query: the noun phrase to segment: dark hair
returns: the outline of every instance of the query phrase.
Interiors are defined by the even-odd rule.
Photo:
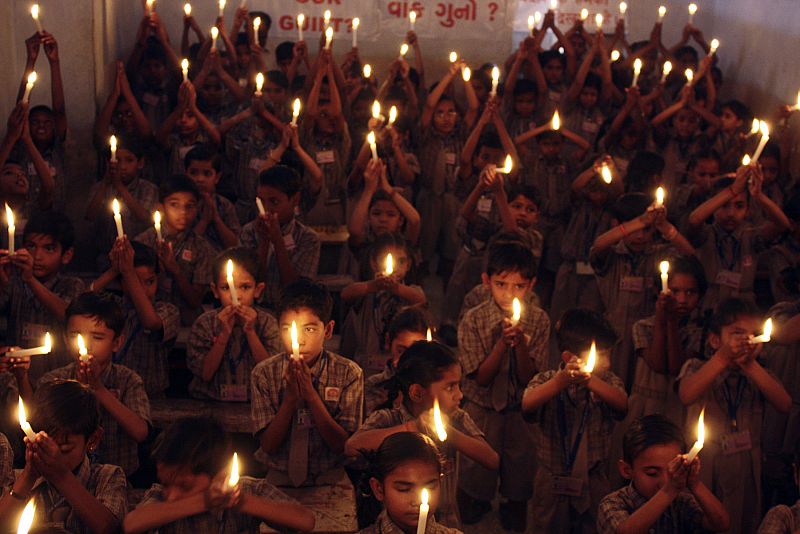
[[[526,94],[533,94],[538,97],[538,88],[535,82],[524,78],[518,80],[514,86],[513,95],[514,97]]]
[[[159,201],[164,202],[170,196],[176,193],[189,193],[193,195],[198,202],[201,198],[201,194],[195,182],[185,174],[173,174],[162,181],[159,187]]]
[[[726,177],[718,179],[714,182],[712,187],[711,196],[713,196],[720,192],[732,187],[735,182],[735,178]],[[743,192],[749,200],[749,189],[745,189]]]
[[[521,182],[512,185],[508,192],[508,196],[507,197],[509,202],[513,202],[518,196],[522,196],[535,204],[538,209],[541,205],[541,197],[537,189],[533,186],[527,185]]]
[[[240,31],[236,36],[234,45],[237,46],[244,45],[242,46],[247,46],[249,49],[249,38],[247,33],[243,31]]]
[[[245,247],[232,247],[218,253],[214,259],[212,265],[212,282],[217,285],[220,275],[225,275],[228,260],[232,260],[236,267],[243,269],[251,275],[257,282],[258,276],[258,260],[256,254],[252,249]]]
[[[624,180],[626,192],[641,192],[648,191],[655,187],[655,178],[663,173],[665,166],[665,162],[664,158],[655,152],[645,151],[638,151],[630,161]]]
[[[603,82],[601,77],[595,73],[589,72],[586,77],[583,85],[583,89],[588,87],[596,89],[599,93],[601,91]]]
[[[231,446],[230,439],[223,426],[216,419],[206,416],[190,416],[177,419],[165,430],[158,437],[154,445],[152,456],[156,463],[171,466],[178,466],[190,469],[193,474],[205,474],[213,478],[226,467]]]
[[[394,315],[386,329],[386,333],[390,344],[401,332],[410,332],[425,333],[430,323],[429,318],[422,308],[415,306],[410,306],[401,309]]]
[[[42,113],[49,116],[52,119],[55,115],[54,111],[49,107],[45,105],[37,105],[32,107],[29,111],[29,118],[35,113]]]
[[[297,171],[292,168],[285,165],[276,165],[260,173],[259,178],[259,186],[271,187],[280,191],[289,197],[291,197],[301,191],[302,183],[300,176]]]
[[[652,203],[651,199],[643,193],[636,192],[625,194],[617,199],[611,207],[610,210],[614,218],[621,223],[631,220],[643,214]]]
[[[192,162],[195,161],[210,162],[215,171],[220,172],[221,168],[221,157],[218,151],[208,144],[202,143],[204,144],[197,144],[189,150],[184,158],[184,166],[187,170]]]
[[[721,164],[721,160],[720,156],[716,150],[712,149],[708,149],[706,150],[702,150],[695,153],[691,156],[689,161],[686,167],[687,172],[692,170],[698,165],[700,161],[706,161],[711,160],[715,161],[719,164]]]
[[[761,316],[761,312],[754,302],[747,299],[729,298],[720,302],[715,308],[709,324],[709,330],[717,335],[721,334],[722,328],[730,325],[737,321],[740,317],[757,317]]]
[[[722,106],[723,111],[726,108],[730,110],[737,118],[743,121],[747,121],[752,117],[752,113],[747,105],[742,102],[738,100],[733,99],[725,102]]]
[[[486,274],[490,276],[503,273],[516,272],[526,279],[531,280],[536,277],[538,269],[538,263],[531,250],[518,242],[498,241],[489,246]]]
[[[307,278],[300,278],[284,288],[280,304],[278,318],[280,318],[287,310],[296,310],[300,308],[309,308],[323,323],[327,323],[331,320],[333,305],[333,301],[326,287],[320,283],[311,280]]]
[[[368,208],[371,209],[374,204],[380,201],[386,201],[390,202],[396,206],[396,204],[393,199],[391,194],[383,189],[378,189],[372,196]]]
[[[682,56],[687,55],[691,56],[693,62],[697,62],[699,57],[696,49],[689,45],[680,46],[674,53],[674,57],[679,58]]]
[[[683,274],[691,276],[696,280],[698,293],[701,299],[707,290],[708,285],[703,266],[696,256],[678,256],[670,260],[670,268],[669,272],[670,276],[677,274]]]
[[[33,214],[25,226],[23,234],[23,243],[31,236],[36,234],[50,237],[61,245],[62,250],[62,254],[73,246],[75,238],[74,228],[71,222],[67,216],[60,212],[48,211]]]
[[[130,243],[132,247],[134,255],[133,260],[134,267],[146,266],[152,268],[157,274],[159,271],[159,263],[157,254],[155,249],[137,241],[131,241]]]
[[[279,62],[292,59],[294,54],[294,43],[290,41],[284,41],[278,45],[275,49],[275,57],[277,62]]]
[[[443,473],[444,460],[436,445],[430,437],[419,433],[411,432],[398,432],[386,437],[376,451],[360,451],[369,461],[369,474],[381,482],[392,472],[407,462],[414,461],[428,463],[436,468],[439,473]]]
[[[556,325],[556,333],[559,351],[568,351],[576,355],[589,350],[592,342],[596,343],[597,348],[601,350],[610,348],[617,342],[617,336],[610,324],[598,313],[592,310],[580,308],[575,308],[565,311]]]
[[[112,329],[116,338],[121,334],[125,324],[126,316],[122,309],[110,294],[90,292],[86,292],[73,299],[67,307],[65,313],[65,325],[71,317],[79,315],[88,316],[94,319],[98,322],[104,323],[107,328]]]
[[[284,72],[280,70],[271,70],[266,73],[266,79],[270,82],[278,86],[283,89],[288,91],[290,86],[288,78]]]
[[[476,155],[480,152],[481,148],[485,147],[489,149],[493,149],[502,150],[503,148],[502,142],[497,132],[491,131],[486,131],[480,135],[475,149],[474,154]]]
[[[630,465],[639,455],[652,446],[673,444],[678,444],[682,452],[685,444],[681,431],[675,424],[662,414],[652,414],[637,418],[631,424],[623,437],[623,460]]]
[[[151,41],[149,38],[141,59],[140,66],[147,61],[157,61],[166,65],[166,55],[164,49],[158,41],[153,38]]]
[[[132,153],[139,160],[145,156],[146,148],[145,143],[137,135],[131,134],[122,134],[118,136],[118,150],[125,150]],[[106,150],[108,156],[110,159],[110,145]]]
[[[254,10],[249,12],[249,16],[251,20],[257,17],[261,17],[262,21],[261,27],[269,30],[271,27],[272,20],[270,15],[262,11]]]
[[[550,141],[557,141],[563,143],[564,139],[563,134],[559,131],[550,129],[541,133],[536,137],[537,143],[540,143]]]
[[[540,65],[544,68],[547,63],[553,60],[558,60],[562,65],[565,69],[567,64],[566,57],[557,50],[547,50],[540,53],[539,58]]]
[[[33,427],[53,437],[63,434],[73,434],[81,435],[87,438],[97,430],[100,424],[100,415],[96,397],[89,387],[75,380],[67,380],[57,379],[53,381],[42,382],[35,391],[32,412],[29,418]]]
[[[433,383],[441,379],[444,372],[454,365],[459,365],[459,360],[453,351],[445,345],[436,341],[424,341],[420,340],[413,343],[401,356],[397,364],[395,378],[399,391],[403,393],[404,398],[408,398],[409,389],[414,383],[426,388]]]

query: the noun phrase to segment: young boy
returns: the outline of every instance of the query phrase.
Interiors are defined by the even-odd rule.
[[[159,294],[168,302],[175,304],[180,309],[182,325],[190,325],[200,315],[202,300],[207,286],[211,281],[210,267],[214,252],[206,240],[192,231],[192,226],[197,216],[198,205],[201,195],[195,183],[185,175],[174,175],[162,181],[159,190],[159,203],[158,208],[162,213],[162,240],[158,240],[158,235],[153,227],[138,235],[135,240],[149,246],[157,251],[162,269],[159,275]]]
[[[534,442],[538,463],[533,485],[535,497],[533,505],[534,532],[553,532],[559,530],[574,532],[592,532],[595,523],[597,506],[600,500],[610,490],[607,462],[614,422],[623,418],[627,409],[627,398],[622,381],[609,370],[611,348],[616,341],[616,335],[607,322],[598,314],[588,310],[574,309],[566,312],[557,325],[558,346],[563,362],[559,368],[538,373],[529,383],[522,399],[522,409],[534,422]],[[591,347],[596,347],[596,361],[591,372],[584,367],[591,355]]]
[[[547,356],[550,323],[546,313],[537,307],[524,307],[517,323],[511,319],[514,299],[524,301],[536,280],[536,262],[531,251],[518,243],[501,242],[490,250],[486,271],[482,275],[483,284],[489,288],[492,297],[466,312],[458,327],[458,343],[463,371],[464,408],[485,435],[488,443],[501,456],[501,469],[498,473],[466,459],[462,464],[460,480],[459,503],[462,519],[467,524],[477,522],[491,507],[499,474],[501,495],[509,501],[500,509],[504,524],[518,531],[525,531],[527,503],[532,494],[533,463],[529,460],[532,442],[520,410],[523,389],[537,371],[544,368]]]
[[[248,402],[250,393],[250,375],[255,365],[282,351],[277,322],[273,316],[255,305],[264,287],[264,283],[256,281],[258,266],[255,254],[248,249],[241,247],[226,250],[217,255],[212,267],[215,282],[211,282],[211,290],[222,306],[218,309],[207,311],[197,319],[192,327],[187,353],[187,365],[194,376],[189,386],[189,391],[194,397],[226,401]],[[237,300],[234,306],[232,290],[226,277],[228,260],[233,262],[232,278]]]
[[[59,379],[73,379],[87,385],[94,394],[100,407],[100,425],[103,430],[102,439],[95,451],[101,461],[120,466],[130,477],[139,467],[137,445],[148,437],[150,422],[149,401],[141,379],[134,371],[113,362],[113,356],[125,340],[121,336],[125,320],[122,310],[112,298],[94,293],[84,293],[73,301],[66,310],[66,332],[63,339],[74,362],[42,376],[40,385]],[[80,359],[77,335],[82,336],[88,355]],[[23,392],[28,390],[20,387]]]
[[[33,497],[36,507],[36,525],[54,524],[67,531],[80,533],[117,532],[127,509],[127,490],[125,476],[121,468],[115,465],[90,462],[88,455],[96,450],[103,434],[98,411],[98,402],[89,387],[72,380],[45,383],[37,390],[34,402],[36,409],[32,411],[30,423],[38,432],[33,440],[26,439],[26,458],[25,467],[16,479],[10,492],[4,493],[0,499],[0,530],[13,531],[26,503]]]
[[[216,187],[221,177],[221,156],[211,146],[200,144],[189,150],[184,159],[185,172],[196,184],[202,196],[201,200],[198,206],[199,217],[194,226],[195,233],[204,237],[216,252],[238,245],[238,236],[241,228],[234,205],[226,198],[216,193]]]
[[[74,231],[71,223],[65,215],[57,212],[43,212],[32,217],[26,225],[22,241],[23,248],[18,248],[13,256],[3,255],[0,259],[0,290],[0,309],[5,309],[7,320],[7,343],[25,348],[42,346],[46,332],[50,332],[54,350],[50,354],[37,356],[30,360],[29,378],[35,384],[44,373],[62,366],[69,362],[62,340],[63,324],[65,311],[71,300],[77,297],[85,288],[81,279],[60,274],[61,269],[69,263],[73,256]]]
[[[321,244],[316,233],[295,218],[295,211],[300,200],[302,184],[300,177],[295,170],[287,166],[277,165],[261,173],[257,190],[257,196],[266,212],[243,227],[240,239],[243,246],[257,251],[259,264],[263,270],[263,276],[258,277],[266,282],[265,290],[260,302],[275,310],[279,301],[281,288],[301,277],[312,278],[316,276],[320,256]]]
[[[363,402],[363,373],[354,362],[324,349],[323,344],[331,336],[334,324],[331,318],[332,300],[324,286],[306,279],[300,279],[284,288],[279,317],[279,324],[286,352],[267,359],[256,366],[251,375],[252,418],[260,446],[257,455],[269,464],[266,480],[278,486],[325,485],[341,480],[345,476],[341,467],[346,439],[358,428],[362,418]],[[291,332],[293,322],[296,326],[298,348],[293,348]]]
[[[697,421],[700,411],[704,409],[706,437],[700,457],[708,466],[701,476],[704,483],[720,498],[731,518],[731,533],[755,532],[761,516],[761,438],[764,404],[765,400],[781,413],[788,413],[793,402],[780,382],[762,367],[757,358],[763,346],[752,338],[762,331],[761,313],[752,302],[729,298],[717,306],[709,326],[708,343],[714,354],[709,360],[692,359],[686,362],[678,378],[680,400],[688,407],[687,421]],[[687,438],[695,439],[693,430]]]
[[[598,508],[597,529],[600,534],[615,534],[619,532],[648,532],[654,534],[670,534],[675,532],[724,531],[729,528],[729,517],[721,503],[699,479],[700,461],[697,457],[690,463],[683,454],[684,442],[680,429],[670,420],[658,413],[637,418],[625,433],[623,444],[623,458],[618,463],[619,472],[630,484],[604,497]]]
[[[313,513],[303,506],[291,501],[288,497],[265,481],[241,475],[235,487],[229,487],[231,463],[231,443],[223,427],[215,420],[200,416],[180,418],[159,436],[153,451],[159,481],[146,492],[141,503],[125,517],[124,528],[126,533],[159,532],[163,534],[221,532],[257,532],[262,522],[296,531],[313,531],[315,520]]]

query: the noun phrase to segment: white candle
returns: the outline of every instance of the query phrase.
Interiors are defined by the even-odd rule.
[[[656,207],[662,207],[664,203],[665,195],[665,191],[663,187],[658,187],[656,191]]]
[[[31,498],[26,505],[20,517],[17,529],[17,534],[28,534],[30,528],[34,519],[35,513],[35,505],[34,500],[35,499]]]
[[[447,440],[447,434],[441,414],[440,405],[439,407],[438,399],[434,397],[433,411],[433,415],[435,430],[438,438],[441,443]]]
[[[798,91],[796,99],[796,103],[795,105],[790,108],[795,111],[800,110],[800,91]]]
[[[755,164],[758,160],[769,139],[769,128],[766,122],[760,120],[760,124],[759,128],[761,132],[761,138],[758,145],[756,150],[751,160],[751,164]]]
[[[522,309],[521,308],[521,304],[518,298],[515,297],[512,302],[512,316],[510,321],[512,326],[517,326],[521,318]]]
[[[417,12],[412,10],[409,14],[409,30],[413,32],[415,29],[415,24],[417,16]]]
[[[588,373],[592,373],[596,363],[597,358],[596,353],[596,343],[593,341],[591,345],[589,353],[586,364],[583,368],[583,372]]]
[[[704,423],[704,407],[701,411],[698,421],[697,432],[697,439],[692,448],[688,453],[686,458],[688,462],[692,462],[700,451],[702,450],[704,443],[705,432]]]
[[[301,102],[299,98],[296,98],[293,103],[293,108],[291,125],[296,126],[298,117],[299,117],[300,112],[301,108]]]
[[[689,21],[688,21],[690,25],[693,24],[693,20],[694,16],[697,11],[697,6],[695,3],[691,3],[688,7],[689,17]]]
[[[370,146],[372,154],[373,161],[378,161],[378,156],[376,142],[376,138],[374,132],[370,131],[367,137],[367,140]]]
[[[115,197],[112,202],[112,209],[114,214],[114,218],[116,226],[118,239],[124,237],[124,233],[120,211],[120,205],[117,199]]]
[[[662,293],[668,293],[668,274],[670,266],[669,261],[662,261],[659,266],[660,270],[661,283],[662,289]]]
[[[188,59],[184,58],[181,62],[181,67],[183,76],[183,80],[184,82],[188,81],[189,66],[189,62]]]
[[[160,211],[155,211],[153,215],[154,225],[155,230],[157,237],[158,243],[163,241],[161,222],[162,217]]]
[[[685,76],[687,80],[686,85],[687,86],[691,86],[693,81],[694,75],[693,69],[687,68],[684,73]]]
[[[31,71],[28,76],[26,85],[22,101],[25,103],[29,103],[30,96],[34,86],[37,79],[37,75],[35,71]]]
[[[266,215],[266,212],[262,202],[260,198],[256,196],[256,204],[260,215]]]
[[[398,112],[396,106],[392,105],[390,109],[389,114],[388,124],[389,126],[393,125],[397,118]]]
[[[111,135],[109,141],[111,158],[110,159],[111,163],[117,163],[117,153],[118,143],[117,139],[115,135]]]
[[[6,353],[6,357],[25,357],[48,354],[52,351],[52,343],[50,334],[48,331],[45,336],[44,343],[42,346],[26,349]]]
[[[305,19],[305,15],[301,13],[297,15],[298,40],[299,41],[303,41],[303,27]]]
[[[600,172],[602,180],[607,184],[611,183],[613,178],[612,175],[611,171],[609,167],[606,163],[603,163],[601,167],[601,172]]]
[[[394,262],[393,261],[393,257],[391,253],[388,253],[385,260],[385,265],[384,274],[385,276],[389,276],[393,274],[393,266]]]
[[[290,334],[291,338],[292,354],[292,359],[298,361],[302,359],[300,354],[299,347],[298,332],[296,322],[292,320]]]
[[[432,342],[432,332],[430,327],[427,328],[426,337],[426,341],[428,342]]]
[[[226,277],[230,293],[233,306],[238,306],[239,302],[236,288],[233,277],[233,268],[234,266],[232,260],[229,259],[227,262],[226,271]]]
[[[151,16],[154,12],[155,10],[154,8],[155,0],[146,0],[145,5],[146,3],[146,12],[147,16]]]
[[[212,44],[211,49],[216,52],[217,46],[216,46],[218,35],[219,37],[219,32],[218,28],[216,26],[212,27],[210,31],[212,39]]]
[[[19,398],[18,403],[18,413],[19,423],[26,436],[30,441],[34,440],[35,436],[31,426],[28,422],[26,418],[25,410],[23,402],[20,396]]]
[[[373,102],[372,109],[372,115],[373,119],[380,119],[381,117],[381,106],[378,100],[374,100]]]
[[[86,346],[82,335],[78,333],[77,338],[77,343],[79,351],[79,361],[85,363],[89,361],[88,351]]]
[[[324,25],[324,29],[326,30],[330,27],[331,11],[329,10],[325,10],[323,17]]]
[[[428,490],[423,488],[421,495],[421,500],[417,530],[417,534],[425,534],[429,509],[428,498],[429,500]]]
[[[219,0],[218,5],[219,3],[219,17],[223,17],[224,15],[224,11],[226,4],[226,0]]]
[[[510,174],[513,169],[513,159],[510,154],[507,154],[504,161],[504,166],[496,168],[496,173]]]
[[[360,24],[360,19],[357,17],[352,20],[352,48],[357,48],[357,34],[358,28]]]
[[[765,323],[763,329],[762,335],[753,337],[751,339],[751,343],[766,343],[771,341],[771,335],[773,327],[771,318],[768,318]]]
[[[231,464],[230,476],[227,483],[229,488],[234,488],[239,482],[239,471],[238,456],[236,452],[234,452]]]
[[[465,82],[469,82],[471,78],[471,70],[470,68],[465,66],[462,71],[462,77],[464,81]]]
[[[491,72],[492,83],[491,94],[491,98],[496,96],[499,83],[500,73],[498,66],[494,66]]]
[[[641,72],[642,66],[642,61],[639,57],[634,60],[634,75],[632,85],[632,87],[638,87],[638,79]]]
[[[662,22],[667,10],[667,8],[663,5],[659,7],[658,12],[658,23]]]
[[[254,40],[257,44],[258,42],[258,34],[262,21],[261,17],[255,17],[253,21],[253,24]]]
[[[325,31],[325,49],[328,50],[330,49],[333,36],[333,28],[329,26]]]
[[[256,76],[256,87],[255,96],[257,97],[261,97],[262,95],[262,91],[265,79],[263,73],[259,72]]]
[[[34,4],[31,8],[31,15],[34,21],[37,28],[37,33],[43,33],[43,27],[40,18],[40,9],[38,4]]]
[[[663,66],[661,81],[661,83],[665,83],[667,78],[671,72],[672,68],[672,64],[670,61],[666,61]]]
[[[184,4],[184,13],[186,17],[192,16],[191,15],[192,11],[192,7],[190,3],[189,4],[188,2]]]
[[[5,206],[6,216],[6,220],[8,228],[8,255],[13,255],[15,252],[15,220],[13,212],[9,205],[6,202]]]

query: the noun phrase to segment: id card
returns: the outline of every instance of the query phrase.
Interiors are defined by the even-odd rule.
[[[721,270],[717,275],[716,280],[715,280],[717,284],[731,288],[735,290],[739,290],[741,283],[741,273],[725,270]]]
[[[721,442],[722,450],[724,455],[732,455],[741,452],[752,450],[752,444],[749,430],[745,430],[743,431],[722,435]]]
[[[485,215],[489,214],[491,210],[492,206],[492,199],[489,197],[481,197],[478,201],[477,206],[477,210],[479,214]]]
[[[290,232],[289,234],[285,234],[283,237],[284,245],[287,251],[292,251],[295,247],[295,242],[292,234]]]
[[[311,412],[308,408],[297,409],[296,416],[296,424],[298,428],[303,429],[310,429],[313,425],[313,421],[312,417]]]
[[[341,389],[337,387],[325,387],[324,392],[324,400],[331,402],[338,402],[340,398],[341,393]]]
[[[192,250],[188,249],[184,249],[181,254],[181,259],[184,261],[188,262],[192,262],[193,258],[193,254]]]
[[[626,276],[621,279],[619,288],[621,291],[634,292],[640,293],[644,291],[644,277],[636,277]]]
[[[316,162],[319,164],[329,164],[334,163],[335,159],[334,151],[330,150],[322,151],[316,154]]]
[[[452,152],[448,152],[445,154],[446,164],[449,165],[455,165],[456,163],[456,154]]]
[[[220,387],[220,395],[223,401],[240,402],[247,402],[248,389],[246,385],[240,384],[222,384]]]
[[[559,495],[563,495],[573,497],[579,497],[582,493],[583,483],[582,479],[573,477],[553,476],[551,489],[554,494]]]
[[[575,267],[575,271],[577,275],[595,275],[594,271],[590,263],[580,261],[576,261]]]

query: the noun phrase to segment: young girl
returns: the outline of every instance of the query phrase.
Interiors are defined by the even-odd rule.
[[[397,365],[395,391],[389,397],[389,403],[393,404],[398,393],[402,395],[402,401],[398,407],[379,410],[370,415],[360,429],[350,437],[345,446],[345,454],[355,457],[361,450],[375,450],[387,439],[395,434],[409,431],[422,432],[437,438],[432,413],[435,400],[439,404],[447,433],[446,441],[438,441],[440,450],[448,457],[442,480],[442,499],[439,517],[446,525],[458,525],[460,521],[456,504],[456,489],[458,485],[456,465],[458,453],[462,453],[489,469],[498,469],[499,457],[484,439],[482,433],[468,414],[458,406],[463,397],[459,385],[461,378],[461,367],[456,357],[448,347],[437,342],[417,341],[403,353]]]
[[[341,291],[341,297],[344,302],[353,303],[353,307],[345,320],[342,331],[342,341],[341,352],[351,357],[362,367],[366,366],[366,357],[381,352],[387,326],[400,307],[406,305],[421,305],[427,301],[424,292],[420,286],[406,284],[406,280],[413,263],[410,247],[404,238],[395,234],[382,234],[375,241],[365,259],[367,263],[361,267],[368,275],[364,277],[366,281],[349,284]],[[392,257],[392,270],[390,274],[387,269],[387,258],[390,253]]]
[[[399,432],[385,439],[373,456],[371,463],[372,476],[369,481],[372,492],[377,500],[384,504],[384,508],[374,524],[360,531],[359,534],[393,534],[397,533],[410,534],[417,532],[422,494],[423,489],[427,490],[430,509],[425,530],[425,534],[461,534],[459,530],[438,525],[435,518],[440,492],[440,481],[442,470],[442,459],[432,439],[420,434],[409,432]]]

